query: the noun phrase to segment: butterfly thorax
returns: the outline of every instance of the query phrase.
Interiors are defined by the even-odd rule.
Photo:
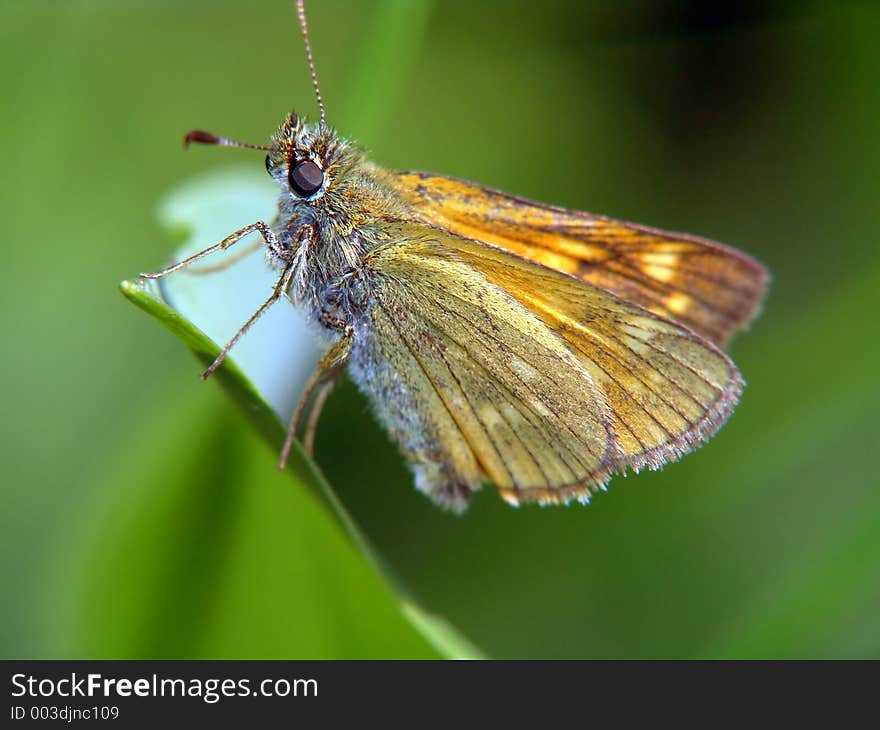
[[[342,324],[353,324],[364,312],[369,303],[368,286],[364,264],[366,256],[383,243],[381,221],[401,214],[402,200],[383,183],[377,167],[365,159],[363,151],[340,137],[330,127],[307,124],[291,113],[272,139],[276,150],[267,155],[266,168],[280,186],[278,213],[271,226],[279,241],[282,250],[266,249],[270,265],[280,270],[293,264],[289,294],[318,322],[338,328]],[[313,191],[302,187],[296,175],[296,167],[304,163],[313,175],[304,180],[318,187]]]

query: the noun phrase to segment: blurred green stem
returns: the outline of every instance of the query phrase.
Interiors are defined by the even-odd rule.
[[[356,56],[349,88],[338,113],[331,113],[331,122],[360,141],[371,144],[386,123],[400,89],[415,58],[425,32],[432,5],[431,0],[383,0],[377,3],[363,35],[362,45]],[[322,498],[341,523],[355,545],[392,586],[404,602],[404,614],[442,653],[459,657],[478,657],[480,652],[444,622],[422,612],[412,601],[408,591],[375,550],[338,498],[313,460],[302,458],[299,463],[307,465],[313,482],[320,485]]]
[[[336,124],[359,140],[368,144],[373,142],[382,126],[387,123],[400,90],[416,56],[426,29],[432,5],[431,0],[383,0],[378,3],[367,26],[345,97],[339,113],[332,117]]]
[[[380,0],[376,5],[364,34],[364,40],[356,60],[350,88],[336,118],[341,125],[356,132],[359,139],[370,139],[383,122],[420,44],[432,4],[431,0]],[[406,595],[406,590],[375,551],[342,504],[314,461],[304,458],[301,462],[307,464],[313,478],[321,487],[322,497],[340,521],[357,547],[391,583],[399,594]]]
[[[363,44],[358,54],[348,92],[338,114],[333,117],[337,126],[353,133],[358,140],[368,143],[373,142],[387,120],[399,91],[415,58],[426,29],[432,5],[431,0],[381,0],[375,9],[364,34]],[[478,658],[483,654],[443,620],[425,613],[413,601],[406,588],[370,544],[313,461],[305,458],[302,463],[309,464],[314,480],[321,485],[322,497],[342,524],[356,546],[392,586],[403,601],[404,614],[438,650],[447,655],[462,658]]]

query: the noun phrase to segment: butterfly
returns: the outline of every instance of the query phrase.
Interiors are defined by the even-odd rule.
[[[374,414],[411,466],[416,487],[442,506],[461,512],[480,485],[491,482],[509,504],[585,502],[616,473],[664,466],[700,445],[720,428],[737,404],[744,381],[723,346],[756,315],[768,283],[767,271],[748,255],[711,241],[530,201],[451,177],[415,172],[391,172],[369,161],[363,151],[328,127],[313,59],[302,0],[296,2],[320,116],[314,124],[291,112],[267,145],[250,145],[194,129],[184,141],[266,150],[266,170],[279,186],[278,214],[272,222],[256,221],[207,249],[145,278],[165,277],[256,232],[278,277],[271,295],[222,350],[203,376],[213,373],[239,339],[270,306],[285,297],[302,309],[316,326],[331,334],[333,343],[310,378],[292,418],[280,460],[282,467],[299,432],[309,453],[322,407],[343,369],[370,401]]]

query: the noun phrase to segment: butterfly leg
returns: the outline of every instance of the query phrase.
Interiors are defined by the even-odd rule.
[[[310,457],[314,457],[314,443],[317,426],[324,404],[335,386],[338,376],[338,370],[335,375],[321,386],[317,392],[310,410],[304,433],[303,442],[304,449]]]
[[[322,358],[308,380],[290,422],[279,460],[279,468],[284,468],[302,417],[309,403],[312,403],[306,427],[303,444],[307,452],[311,457],[314,440],[314,436],[321,410],[339,374],[346,363],[350,354],[353,334],[351,327],[347,327],[343,332],[341,337]]]
[[[225,257],[223,261],[213,264],[195,267],[190,266],[183,272],[188,275],[206,275],[218,272],[226,269],[245,258],[263,246],[264,242],[260,240],[255,240],[250,244],[238,251]]]
[[[295,269],[293,261],[286,266],[276,283],[270,296],[239,329],[224,347],[207,369],[200,377],[204,380],[208,378],[220,365],[233,347],[255,322],[283,295],[287,292]]]
[[[243,238],[254,231],[259,231],[266,245],[280,258],[284,258],[284,251],[276,236],[269,226],[264,221],[258,221],[233,232],[221,241],[155,273],[141,273],[140,277],[148,279],[158,279],[184,268],[195,262],[216,252],[226,250]]]

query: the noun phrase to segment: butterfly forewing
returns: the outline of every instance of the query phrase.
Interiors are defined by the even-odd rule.
[[[738,251],[707,240],[536,203],[452,178],[421,173],[389,175],[390,184],[413,205],[414,211],[424,221],[519,254],[551,268],[571,274],[663,316],[673,319],[721,346],[756,314],[768,279],[762,265]]]

